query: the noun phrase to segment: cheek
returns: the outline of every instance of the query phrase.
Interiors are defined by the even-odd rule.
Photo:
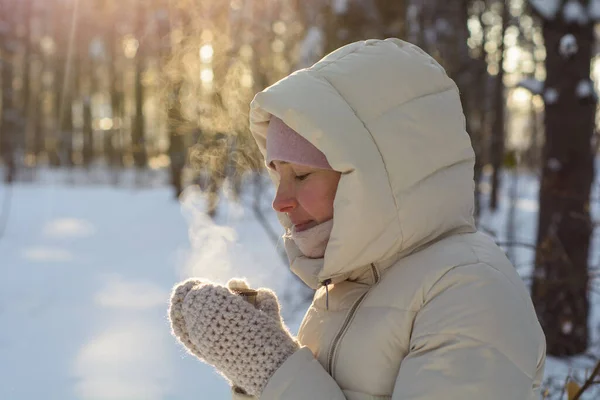
[[[311,184],[303,186],[297,193],[297,199],[302,208],[315,219],[322,222],[333,217],[333,204],[335,196],[335,187],[332,187],[325,182],[311,182]]]

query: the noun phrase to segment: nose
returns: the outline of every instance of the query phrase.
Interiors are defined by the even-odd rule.
[[[273,201],[272,206],[275,211],[283,213],[288,213],[292,211],[297,207],[298,203],[296,198],[292,191],[287,188],[284,185],[280,185],[277,190],[277,192]]]

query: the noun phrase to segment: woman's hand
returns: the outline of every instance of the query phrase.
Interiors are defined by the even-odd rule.
[[[283,362],[300,347],[283,325],[279,312],[279,304],[274,293],[267,289],[258,289],[256,308],[228,288],[196,279],[190,279],[179,284],[173,290],[169,312],[173,333],[189,351],[203,361],[214,366],[231,384],[242,388],[250,395],[259,396],[270,378]],[[244,281],[234,280],[227,285],[231,288],[248,288]]]

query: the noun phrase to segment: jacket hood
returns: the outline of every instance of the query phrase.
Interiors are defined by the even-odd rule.
[[[474,232],[474,190],[473,171],[475,156],[465,126],[465,120],[457,87],[437,62],[418,47],[398,39],[360,41],[347,45],[328,55],[311,67],[296,72],[257,94],[251,104],[250,129],[264,157],[266,153],[266,132],[271,115],[276,116],[322,151],[334,170],[342,172],[334,203],[334,225],[324,258],[317,260],[304,258],[290,239],[284,239],[292,270],[314,289],[330,278],[334,283],[348,278],[352,273],[371,264],[402,257],[442,237],[457,232]],[[286,214],[279,214],[279,219],[286,230],[292,227]],[[277,176],[270,171],[273,181],[277,185]]]

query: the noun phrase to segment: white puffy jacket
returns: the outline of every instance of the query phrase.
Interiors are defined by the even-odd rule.
[[[438,63],[417,47],[397,39],[360,41],[339,49],[310,68],[296,72],[258,94],[251,105],[251,130],[264,155],[266,131],[271,114],[277,116],[324,152],[333,168],[343,172],[334,203],[334,226],[324,259],[314,260],[303,257],[292,241],[285,242],[293,271],[317,291],[298,333],[303,348],[289,358],[271,378],[260,399],[269,400],[370,400],[381,399],[404,400],[529,400],[538,399],[545,361],[545,340],[527,290],[512,264],[490,238],[477,231],[473,219],[474,197],[473,169],[475,156],[467,133],[457,87]],[[284,226],[290,226],[285,215],[279,215]]]

